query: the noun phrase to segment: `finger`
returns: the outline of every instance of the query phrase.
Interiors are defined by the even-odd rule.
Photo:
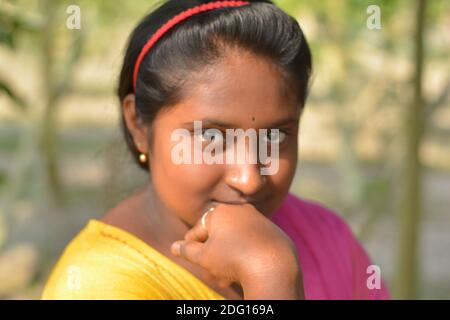
[[[227,288],[231,285],[232,281],[231,281],[224,279],[220,279],[219,282],[219,287],[223,288]]]
[[[193,241],[177,241],[172,244],[171,249],[172,254],[177,256],[182,257],[191,262],[200,266],[204,267],[203,250],[203,244],[199,242]]]
[[[205,281],[212,282],[216,280],[216,276],[215,278],[211,273],[206,271],[204,274],[204,278],[207,280]]]
[[[188,241],[192,241],[205,242],[208,238],[208,230],[204,228],[201,224],[202,223],[198,223],[185,234],[184,239]]]

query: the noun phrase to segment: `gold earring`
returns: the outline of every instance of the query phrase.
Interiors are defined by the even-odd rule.
[[[143,153],[142,152],[139,156],[139,161],[142,163],[146,163],[147,161],[147,155]]]

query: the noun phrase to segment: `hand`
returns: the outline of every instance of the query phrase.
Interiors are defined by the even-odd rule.
[[[201,218],[193,228],[186,233],[184,240],[175,242],[171,248],[172,253],[200,266],[206,269],[215,277],[221,279],[222,286],[234,282],[240,283],[243,288],[245,298],[260,299],[264,298],[299,299],[303,298],[303,289],[301,273],[294,244],[284,232],[251,205],[235,205],[219,204],[206,218],[206,229],[201,225]]]

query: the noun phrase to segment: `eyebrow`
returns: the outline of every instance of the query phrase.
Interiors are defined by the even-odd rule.
[[[230,123],[227,123],[220,120],[208,118],[197,120],[202,122],[202,125],[211,126],[216,126],[226,128],[237,128],[238,126],[234,124]],[[266,127],[274,128],[291,124],[297,123],[299,122],[299,118],[295,117],[290,117],[288,118],[279,120],[272,124]],[[192,122],[187,122],[183,124],[185,125],[192,125],[194,121],[190,121]]]

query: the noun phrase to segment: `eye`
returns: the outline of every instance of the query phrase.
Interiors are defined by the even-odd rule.
[[[206,129],[201,132],[201,133],[196,135],[196,137],[200,139],[201,142],[212,142],[216,143],[220,141],[223,141],[224,139],[223,133],[218,129],[212,128],[208,129]]]
[[[278,129],[270,129],[269,131],[268,129],[267,135],[263,136],[263,141],[267,143],[280,144],[286,139],[287,135],[285,132],[281,131]]]

